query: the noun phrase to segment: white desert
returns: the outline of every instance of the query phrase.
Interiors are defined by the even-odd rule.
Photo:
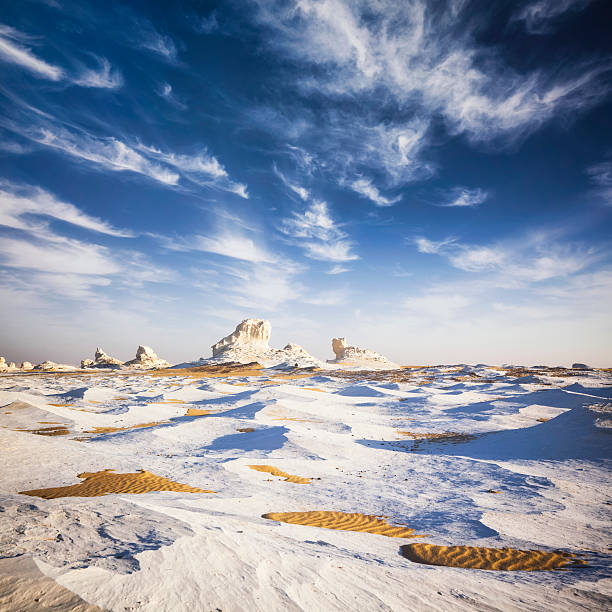
[[[50,362],[18,366],[0,358],[1,517],[0,606],[2,610],[111,610],[115,611],[260,610],[603,610],[611,607],[610,532],[612,433],[612,371],[575,364],[574,368],[470,365],[399,366],[375,351],[349,345],[342,337],[333,338],[333,359],[319,359],[291,341],[273,349],[271,323],[261,319],[245,319],[212,347],[212,356],[171,365],[144,344],[127,363],[99,348],[82,368]]]

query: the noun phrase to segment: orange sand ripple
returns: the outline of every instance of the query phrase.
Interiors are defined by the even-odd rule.
[[[584,560],[575,558],[572,554],[560,551],[554,552],[548,552],[536,550],[520,550],[509,548],[491,548],[464,546],[440,546],[422,543],[401,546],[400,551],[403,556],[413,562],[432,565],[472,569],[519,571],[534,571],[553,570],[567,567],[587,565]]]
[[[297,484],[310,484],[312,479],[310,478],[295,476],[282,471],[275,467],[266,465],[249,465],[248,467],[254,470],[261,472],[266,472],[276,476],[284,478],[286,482],[289,482]]]
[[[115,474],[111,468],[97,472],[85,472],[77,475],[85,481],[78,484],[68,486],[21,491],[21,494],[49,499],[65,497],[92,497],[115,493],[141,494],[153,491],[169,491],[195,493],[215,493],[215,491],[206,490],[175,482],[142,469],[135,473],[125,473]]]
[[[94,427],[93,429],[85,431],[84,433],[99,434],[108,433],[112,433],[120,431],[125,431],[134,429],[147,428],[154,427],[158,425],[168,423],[168,421],[159,421],[155,422],[152,422],[137,424],[131,426],[119,427]]]
[[[375,515],[367,515],[359,513],[348,513],[333,511],[308,511],[304,512],[270,513],[262,515],[263,518],[293,524],[312,526],[336,530],[342,530],[364,532],[396,538],[414,538],[427,536],[415,534],[413,529],[391,525],[385,521],[383,517]]]
[[[186,412],[185,416],[201,416],[210,414],[214,412],[213,410],[202,409],[194,408],[188,408],[187,412]]]

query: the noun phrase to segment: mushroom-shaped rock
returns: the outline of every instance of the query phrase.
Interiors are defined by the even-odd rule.
[[[235,327],[234,332],[223,338],[218,342],[212,346],[213,357],[220,356],[230,350],[235,349],[247,349],[256,353],[265,351],[269,348],[268,343],[271,332],[271,326],[268,321],[259,319],[245,319]]]
[[[31,370],[33,369],[33,365],[32,363],[28,361],[25,361],[21,363],[21,369],[25,371]]]
[[[167,361],[160,359],[151,347],[140,345],[137,350],[135,359],[125,362],[123,365],[131,367],[136,367],[144,369],[156,369],[169,367],[170,365]]]

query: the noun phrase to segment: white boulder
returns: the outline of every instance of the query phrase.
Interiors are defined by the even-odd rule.
[[[129,367],[134,367],[144,369],[156,369],[165,368],[170,366],[169,362],[159,358],[151,347],[140,345],[137,350],[135,359],[126,362],[122,365]]]
[[[32,363],[28,361],[25,361],[21,363],[21,369],[25,371],[32,370],[33,368],[34,367]]]

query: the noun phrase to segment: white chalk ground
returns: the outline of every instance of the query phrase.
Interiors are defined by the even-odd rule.
[[[481,366],[470,368],[427,368],[418,373],[413,384],[377,380],[374,374],[348,380],[321,373],[312,377],[264,384],[277,370],[252,378],[154,377],[148,374],[6,375],[0,376],[0,507],[0,606],[1,610],[91,609],[161,611],[392,610],[603,610],[612,608],[611,535],[612,485],[610,480],[612,376],[600,370],[562,378],[546,372],[521,378]],[[412,541],[361,533],[279,523],[260,517],[265,512],[328,510],[386,515],[391,523],[406,523],[430,543],[570,551],[584,554],[589,566],[566,571],[502,572],[427,566],[413,563],[399,555],[399,546]],[[126,473],[142,468],[181,483],[212,490],[217,494],[156,493],[48,500],[21,495],[17,491],[79,483],[78,474],[107,468]],[[467,433],[475,437],[454,444],[411,440],[397,431]],[[288,473],[319,479],[303,486],[247,468],[252,463],[272,465]],[[157,427],[90,436],[88,441],[74,440],[93,427],[120,427],[168,419]],[[40,422],[65,423],[71,435],[48,437],[15,430],[51,426]],[[213,415],[186,417],[187,408],[215,410]],[[417,380],[434,378],[430,384],[418,387]],[[186,403],[155,403],[174,398]],[[238,433],[237,428],[255,428],[251,433]]]

